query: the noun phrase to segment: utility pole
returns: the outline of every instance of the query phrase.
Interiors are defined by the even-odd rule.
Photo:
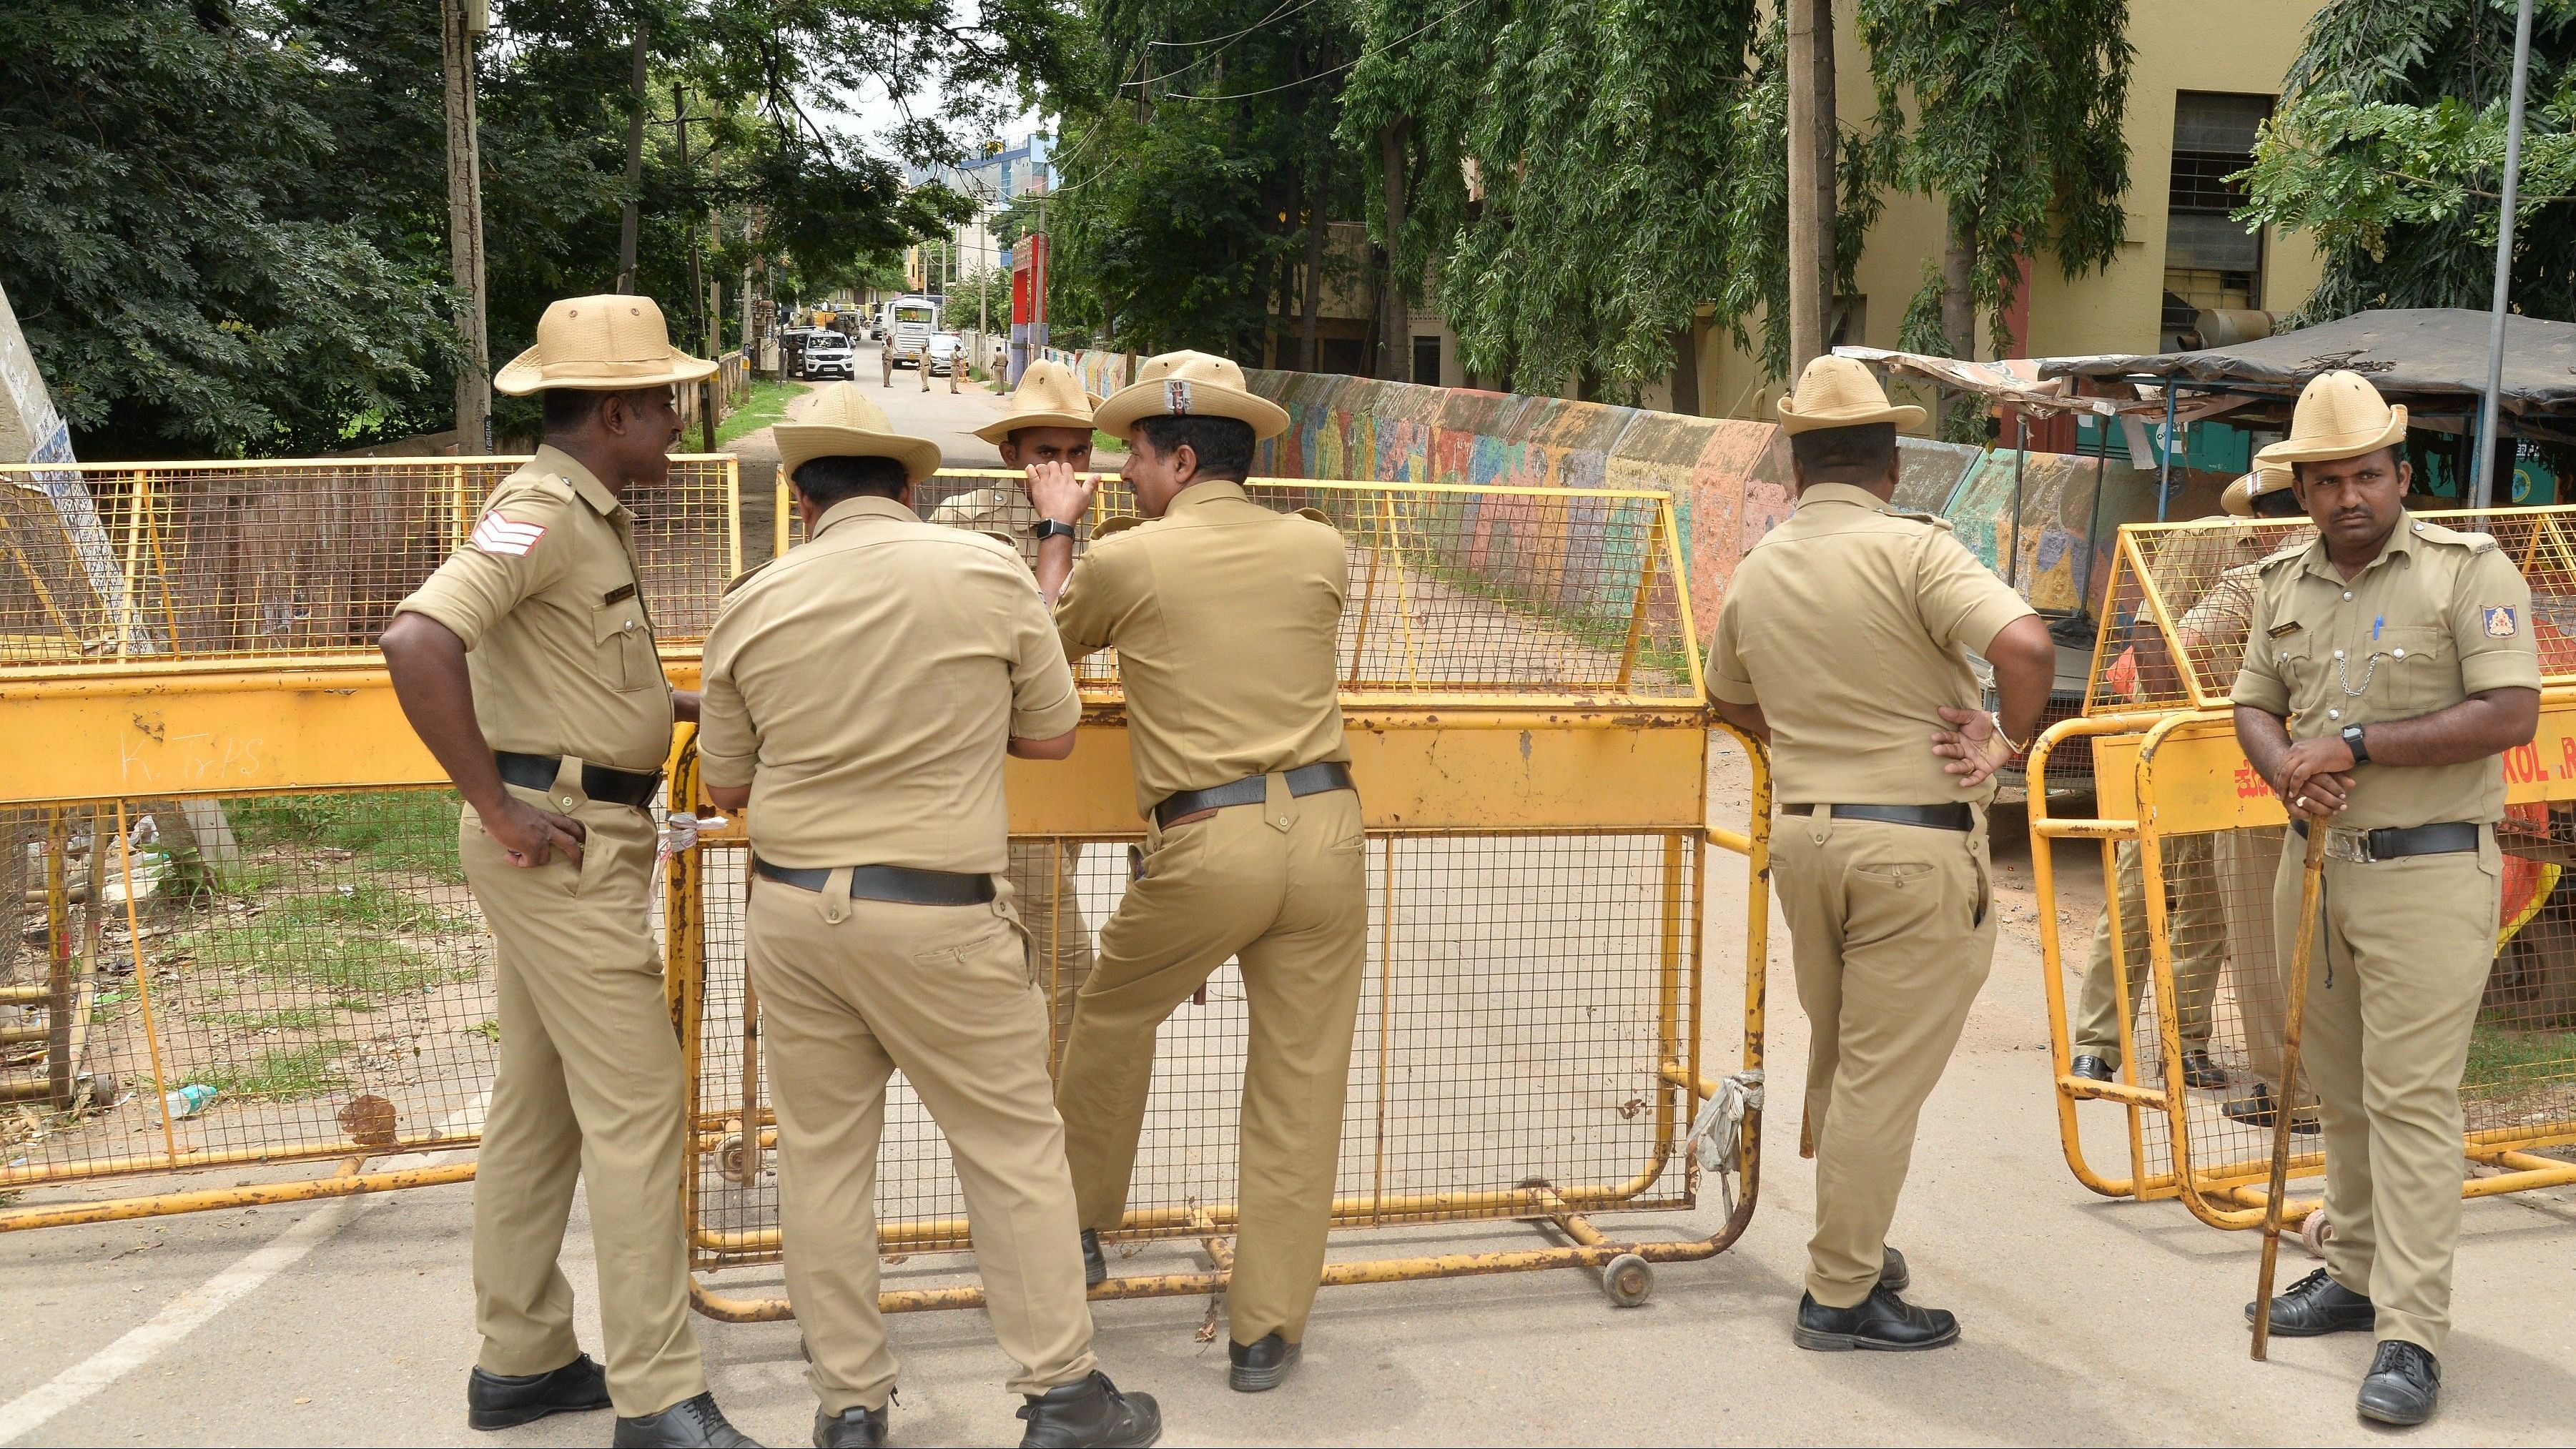
[[[475,97],[475,43],[488,26],[487,0],[441,0],[445,90],[446,150],[452,280],[465,301],[456,323],[466,354],[459,365],[453,391],[459,455],[487,454],[492,450],[490,373]]]
[[[707,306],[706,325],[709,335],[713,336],[716,315],[702,273],[700,240],[696,212],[689,213],[689,272],[693,306]],[[687,116],[683,86],[675,82],[672,88],[677,157],[684,185],[693,186],[693,174],[690,170],[687,129],[691,118]],[[711,378],[699,383],[701,453],[715,452],[715,390]]]
[[[642,144],[647,106],[649,22],[639,11],[632,47],[631,109],[626,139],[625,170],[627,196],[622,208],[618,273],[614,290],[620,294],[633,294],[636,284],[640,222],[640,192],[643,152]]]
[[[2488,373],[2481,416],[2476,478],[2470,506],[2481,510],[2492,506],[2495,482],[2505,327],[2514,241],[2533,14],[2533,0],[2520,0],[2511,81],[2507,143],[2500,200],[2499,233],[2493,283]],[[2507,482],[2505,503],[2512,503],[2511,484]]]
[[[1832,97],[1831,0],[1783,0],[1787,7],[1788,114],[1786,139],[1791,377],[1798,375],[1810,360],[1826,351],[1828,291],[1833,270],[1833,225],[1836,192],[1833,171],[1835,128]]]

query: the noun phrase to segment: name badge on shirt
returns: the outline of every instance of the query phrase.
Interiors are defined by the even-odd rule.
[[[2268,637],[2275,639],[2284,638],[2300,630],[2303,626],[2299,621],[2291,620],[2270,627],[2267,631]]]
[[[603,606],[616,603],[635,596],[637,592],[636,584],[630,583],[608,591],[603,597]]]

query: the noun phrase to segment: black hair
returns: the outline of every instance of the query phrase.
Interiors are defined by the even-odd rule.
[[[1883,479],[1896,453],[1896,426],[1891,422],[1815,429],[1793,435],[1789,440],[1795,462],[1811,481],[1828,481],[1876,483]]]
[[[641,399],[655,392],[668,392],[665,388],[608,389],[550,388],[542,392],[543,428],[547,434],[578,432],[588,427],[609,399],[622,396]]]
[[[1157,415],[1138,419],[1137,427],[1158,454],[1168,455],[1185,444],[1194,451],[1199,479],[1242,481],[1249,476],[1255,444],[1254,430],[1249,423],[1225,417]]]
[[[2407,462],[2408,458],[2405,440],[2402,438],[2386,446],[2386,450],[2390,455],[2392,469]],[[2291,463],[2293,476],[2304,482],[2304,470],[2307,460],[2298,460]]]
[[[2253,497],[2249,503],[2254,516],[2267,519],[2306,517],[2306,510],[2299,502],[2294,489],[2285,487],[2271,490]]]
[[[794,470],[793,481],[798,490],[817,507],[827,507],[852,497],[868,494],[898,499],[910,479],[903,463],[895,458],[830,455],[810,459]]]

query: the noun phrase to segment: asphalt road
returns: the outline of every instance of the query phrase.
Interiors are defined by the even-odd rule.
[[[1222,1343],[1200,1343],[1204,1299],[1099,1304],[1099,1355],[1120,1383],[1162,1396],[1172,1443],[2341,1443],[2376,1437],[2350,1411],[2368,1339],[2275,1340],[2271,1364],[2249,1363],[2241,1311],[2255,1280],[2256,1239],[2203,1227],[2176,1205],[2107,1202],[2071,1179],[2057,1144],[2026,865],[2009,815],[1997,831],[2004,943],[1954,1064],[1926,1113],[1894,1239],[1912,1259],[1916,1299],[1957,1310],[1966,1327],[1958,1348],[1922,1355],[1821,1355],[1792,1348],[1786,1324],[1800,1286],[1812,1174],[1798,1158],[1794,1093],[1806,1050],[1781,939],[1773,943],[1772,1083],[1761,1202],[1745,1240],[1714,1262],[1665,1266],[1645,1307],[1612,1309],[1589,1274],[1564,1272],[1329,1290],[1319,1299],[1303,1368],[1282,1391],[1251,1399],[1224,1389]],[[479,1437],[464,1429],[460,1398],[474,1346],[469,1287],[470,1189],[461,1185],[339,1202],[26,1233],[0,1241],[0,1443],[581,1443],[606,1440],[604,1415]],[[2576,1412],[2576,1196],[2565,1192],[2481,1200],[2468,1204],[2442,1410],[2426,1443],[2562,1443]],[[904,1363],[896,1442],[917,1445],[1016,1441],[1005,1364],[977,1313],[898,1316],[891,1328]],[[697,1323],[716,1390],[740,1425],[771,1443],[804,1443],[812,1410],[793,1326]],[[1735,1061],[1742,1023],[1715,1005],[1740,998],[1735,906],[1713,892],[1707,1048],[1712,1064]],[[1530,1246],[1529,1228],[1504,1224],[1336,1238],[1336,1256]],[[1713,1231],[1714,1205],[1689,1213],[1605,1218],[1612,1232],[1671,1238]],[[2065,849],[2066,915],[2079,941],[2100,892],[2084,847]],[[591,1244],[578,1215],[566,1251],[593,1345]],[[1188,1266],[1196,1250],[1170,1244],[1135,1265]],[[2107,1148],[2118,1123],[2108,1112],[2090,1126]],[[2285,1282],[2312,1265],[2286,1247]]]

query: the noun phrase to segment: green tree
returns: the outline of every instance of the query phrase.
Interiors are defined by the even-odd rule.
[[[1957,357],[1973,356],[1976,313],[1986,314],[1996,355],[2010,345],[2005,321],[2025,260],[2049,252],[2069,279],[2110,262],[2123,238],[2128,170],[2123,130],[2132,49],[2126,39],[2128,0],[1859,0],[1859,35],[1869,52],[1878,110],[1873,148],[1876,175],[1884,185],[1942,198],[1947,206],[1948,238],[1939,266],[1926,262],[1923,282],[1906,315],[1899,346]]]
[[[2326,256],[2323,280],[2296,319],[2304,325],[2372,307],[2487,307],[2491,301],[2515,17],[2512,0],[2420,0],[2402,7],[2333,0],[2317,12],[2285,85],[2285,101],[2259,139],[2241,220],[2311,233]],[[2547,0],[2536,7],[2511,288],[2514,308],[2530,315],[2576,320],[2576,229],[2567,207],[2576,189],[2576,4]]]

